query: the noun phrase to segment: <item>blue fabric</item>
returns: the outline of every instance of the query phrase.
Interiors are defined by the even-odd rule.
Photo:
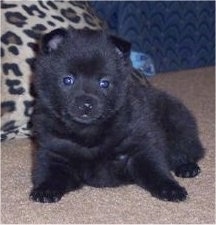
[[[124,38],[132,43],[132,50],[138,52],[143,52],[151,57],[155,65],[156,72],[163,72],[186,69],[190,69],[200,67],[215,65],[215,1],[113,1],[109,2],[99,1],[91,1],[90,3],[96,10],[99,16],[107,21],[111,30],[116,34]]]
[[[134,68],[139,70],[144,75],[148,76],[152,76],[156,74],[154,64],[150,56],[144,53],[132,51],[130,55],[130,58],[132,62],[132,64]]]

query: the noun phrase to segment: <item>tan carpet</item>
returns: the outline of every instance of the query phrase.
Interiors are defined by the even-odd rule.
[[[215,94],[214,67],[209,68],[164,74],[153,79],[156,86],[166,90],[181,98],[185,103],[194,113],[197,118],[200,131],[200,137],[207,151],[206,158],[199,163],[203,171],[197,178],[189,179],[178,179],[187,189],[190,197],[186,202],[180,203],[170,203],[161,201],[151,197],[149,193],[139,187],[131,185],[132,186],[108,189],[99,189],[87,187],[75,192],[65,195],[59,203],[53,204],[46,204],[34,203],[28,200],[28,196],[31,186],[30,178],[31,162],[31,143],[26,139],[9,141],[2,144],[2,191],[1,195],[2,201],[2,223],[44,223],[64,223],[155,223],[214,223],[215,201],[215,158],[214,154],[215,110],[214,100]]]

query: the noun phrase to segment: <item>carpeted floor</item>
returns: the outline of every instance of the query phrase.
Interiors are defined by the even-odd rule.
[[[2,181],[1,196],[2,204],[1,211],[2,223],[21,223],[25,224],[48,223],[54,224],[59,223],[63,224],[72,223],[160,223],[214,223],[215,201],[215,133],[215,80],[214,82],[215,67],[207,68],[165,74],[159,75],[151,80],[155,85],[181,98],[184,102],[194,113],[197,119],[200,132],[200,137],[207,151],[205,159],[200,162],[202,172],[197,178],[189,179],[178,179],[181,184],[186,187],[190,197],[186,202],[176,203],[164,202],[151,197],[149,193],[138,187],[133,185],[117,188],[107,189],[99,189],[87,187],[75,192],[72,192],[64,196],[60,202],[55,204],[46,204],[34,203],[28,200],[28,196],[31,186],[30,178],[31,166],[31,145],[30,141],[26,139],[14,140],[2,143],[2,158],[1,162],[2,170],[1,175]]]

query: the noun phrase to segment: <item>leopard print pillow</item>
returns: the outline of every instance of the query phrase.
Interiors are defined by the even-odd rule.
[[[69,1],[10,1],[2,1],[1,8],[2,33],[1,38],[2,45],[1,50],[2,67],[1,82],[1,140],[6,140],[18,137],[25,137],[31,135],[30,129],[31,127],[30,119],[33,108],[34,100],[31,90],[31,79],[34,68],[33,68],[35,56],[38,50],[38,42],[42,34],[46,33],[54,29],[61,27],[66,27],[70,26],[76,29],[82,29],[86,27],[93,29],[100,29],[105,25],[102,21],[96,17],[93,11],[89,6],[87,2]]]

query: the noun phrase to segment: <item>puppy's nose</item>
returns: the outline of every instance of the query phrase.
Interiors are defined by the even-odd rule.
[[[81,105],[78,107],[81,112],[82,110],[82,114],[86,115],[90,113],[93,107],[92,104],[88,103],[83,103],[85,104]]]
[[[92,109],[93,108],[92,104],[88,103],[84,103],[84,107],[87,109]]]
[[[87,115],[93,112],[95,107],[97,108],[97,100],[94,98],[90,96],[82,95],[80,96],[78,96],[75,101],[75,105],[78,109],[80,114],[85,115]]]

